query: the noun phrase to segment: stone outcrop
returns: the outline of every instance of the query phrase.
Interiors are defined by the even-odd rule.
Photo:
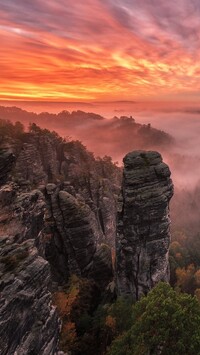
[[[55,281],[62,283],[68,281],[70,275],[74,274],[80,276],[94,279],[100,287],[105,287],[113,276],[110,248],[101,246],[98,242],[101,235],[99,231],[97,221],[94,213],[86,203],[79,196],[79,199],[64,190],[60,190],[59,187],[52,183],[46,185],[46,209],[44,217],[45,221],[45,225],[43,230],[40,234],[38,249],[43,249],[43,253],[48,260],[51,266]]]
[[[0,236],[1,240],[0,251],[0,271],[1,275],[0,288],[1,297],[0,306],[0,353],[15,355],[31,354],[46,355],[57,354],[57,344],[60,326],[55,309],[52,305],[49,283],[51,277],[51,292],[57,291],[65,287],[73,274],[88,279],[97,291],[98,297],[103,295],[106,288],[113,279],[113,272],[111,252],[109,245],[113,245],[116,224],[115,219],[117,200],[116,196],[119,189],[117,183],[120,170],[109,161],[97,160],[78,142],[66,143],[56,134],[40,130],[36,128],[36,132],[25,133],[18,139],[12,137],[6,140],[0,156]],[[106,166],[110,168],[109,173]]]
[[[111,254],[102,244],[113,246],[116,227],[117,194],[119,190],[117,184],[120,174],[120,170],[112,164],[110,160],[95,160],[93,154],[88,152],[80,142],[64,142],[57,134],[42,130],[34,125],[34,130],[29,133],[24,133],[20,140],[12,138],[4,142],[4,152],[2,156],[2,167],[8,166],[7,172],[2,179],[4,183],[0,188],[0,235],[14,236],[18,242],[33,238],[40,254],[49,261],[55,284],[62,285],[68,281],[71,274],[74,273],[80,276],[96,279],[102,289],[113,277]],[[12,174],[9,173],[12,167]]]
[[[126,155],[124,159],[124,167],[121,199],[120,204],[120,209],[118,217],[118,228],[116,240],[116,274],[117,290],[119,295],[129,295],[136,300],[146,293],[159,281],[169,281],[168,249],[169,251],[170,235],[169,228],[170,224],[169,213],[169,202],[173,194],[173,186],[168,166],[163,162],[160,154],[152,151],[135,151]]]
[[[1,295],[0,304],[0,353],[3,355],[25,355],[29,354],[48,355],[55,354],[57,350],[57,346],[60,328],[60,322],[56,310],[51,301],[51,293],[49,292],[50,280],[50,271],[48,262],[39,256],[33,240],[28,240],[18,245],[12,237],[1,237],[0,242],[0,291]]]
[[[4,234],[16,237],[18,241],[23,241],[27,239],[37,239],[38,235],[43,227],[44,225],[44,212],[46,208],[46,204],[45,199],[43,194],[40,190],[36,189],[29,191],[21,191],[20,187],[16,184],[12,182],[6,182],[8,183],[0,187],[0,211],[1,209],[0,218],[0,235],[4,235]]]
[[[38,128],[37,132],[25,133],[22,141],[12,140],[8,142],[7,147],[0,156],[0,182],[7,183],[8,172],[13,167],[9,185],[11,181],[17,185],[12,187],[12,192],[16,192],[17,200],[15,205],[19,204],[21,211],[23,210],[23,203],[22,199],[29,199],[28,194],[25,198],[25,193],[32,195],[32,191],[40,189],[43,193],[47,184],[52,183],[76,197],[77,195],[82,198],[83,202],[88,205],[93,212],[98,226],[98,242],[114,245],[116,226],[114,215],[116,214],[117,208],[117,195],[119,190],[121,175],[120,169],[116,167],[108,160],[95,160],[93,154],[88,152],[80,142],[72,142],[64,143],[56,133],[44,132]],[[22,216],[27,220],[25,214]],[[27,215],[30,214],[27,208]],[[23,193],[22,197],[18,196]],[[32,230],[28,227],[29,231]]]

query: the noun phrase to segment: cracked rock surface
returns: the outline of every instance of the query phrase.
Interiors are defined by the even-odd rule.
[[[1,295],[0,302],[0,353],[3,355],[25,355],[30,354],[47,355],[56,354],[60,328],[60,323],[55,306],[53,306],[49,290],[50,282],[50,270],[48,262],[38,255],[38,251],[34,246],[34,241],[30,239],[22,243],[17,243],[10,237],[0,237],[0,291]]]
[[[118,295],[130,295],[134,300],[138,300],[141,296],[147,293],[158,281],[169,281],[169,268],[168,255],[170,239],[170,233],[169,228],[170,224],[169,211],[169,202],[173,194],[173,184],[170,178],[171,173],[167,165],[163,162],[160,154],[153,151],[135,151],[126,155],[124,159],[124,166],[122,188],[119,204],[118,222],[116,242],[116,278]]]

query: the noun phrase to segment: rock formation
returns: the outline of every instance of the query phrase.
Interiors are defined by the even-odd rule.
[[[89,292],[81,291],[77,299],[80,304],[86,299],[87,307],[93,312],[99,301],[113,300],[116,295],[113,273],[111,250],[113,246],[116,229],[117,199],[121,177],[121,170],[107,157],[95,159],[80,142],[66,142],[54,132],[43,130],[33,123],[29,133],[24,133],[22,129],[16,135],[15,128],[5,124],[6,137],[2,135],[0,158],[0,289],[1,296],[0,305],[0,353],[14,355],[32,354],[45,355],[57,354],[57,346],[61,325],[55,308],[52,303],[52,293],[57,294],[64,293],[75,278],[90,288]],[[121,206],[118,219],[117,252],[117,294],[130,295],[135,299],[146,293],[158,280],[168,280],[168,263],[169,229],[168,204],[173,192],[173,187],[169,170],[158,153],[138,151],[127,155],[124,160],[125,164]]]
[[[31,132],[22,134],[21,138],[9,137],[3,143],[4,148],[0,161],[0,179],[3,183],[0,189],[0,235],[14,236],[19,243],[29,239],[34,239],[40,255],[49,261],[53,279],[55,285],[62,285],[68,281],[70,276],[74,273],[80,276],[94,279],[102,290],[109,282],[113,276],[111,252],[104,244],[113,246],[116,227],[115,217],[117,206],[117,193],[119,189],[116,184],[121,173],[119,169],[112,164],[108,157],[104,160],[95,160],[93,154],[88,152],[80,142],[65,142],[55,132],[43,131],[33,123]]]
[[[126,155],[124,159],[124,167],[122,189],[121,204],[118,219],[118,228],[116,242],[116,278],[118,295],[130,295],[134,300],[138,300],[142,295],[147,293],[158,281],[169,281],[169,273],[168,254],[170,239],[169,224],[170,226],[169,211],[169,202],[173,194],[173,186],[168,166],[163,162],[160,154],[152,151],[135,151]]]
[[[3,355],[10,354],[23,355],[32,354],[51,355],[56,354],[60,328],[60,324],[56,310],[51,301],[51,293],[49,292],[50,278],[50,271],[48,262],[39,256],[33,240],[29,240],[19,244],[15,242],[14,238],[9,237],[0,237],[0,290],[1,295],[0,306],[0,353]]]
[[[44,217],[45,222],[44,227],[40,235],[38,242],[38,249],[43,248],[43,254],[47,259],[51,266],[52,273],[54,280],[61,284],[68,281],[70,275],[75,274],[78,276],[94,279],[100,286],[105,287],[113,277],[111,257],[111,250],[97,244],[101,235],[99,231],[97,221],[94,213],[86,203],[79,196],[79,199],[69,193],[65,190],[61,190],[56,185],[51,183],[46,185],[46,209]]]
[[[57,134],[47,131],[43,131],[38,127],[33,127],[36,131],[28,133],[23,133],[18,137],[12,136],[4,137],[0,145],[0,291],[1,295],[0,308],[0,353],[13,355],[30,354],[46,355],[57,354],[57,346],[60,329],[60,323],[55,308],[51,302],[51,292],[58,291],[62,286],[66,287],[71,275],[75,274],[88,280],[97,292],[99,297],[103,294],[107,286],[113,278],[113,271],[110,245],[113,245],[115,229],[115,219],[112,218],[116,211],[118,186],[116,186],[118,170],[110,161],[97,160],[78,142],[65,143]],[[107,172],[107,166],[111,168],[111,172]]]

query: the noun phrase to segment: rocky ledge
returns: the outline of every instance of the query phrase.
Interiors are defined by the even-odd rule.
[[[169,228],[170,224],[169,213],[169,202],[173,194],[173,184],[170,178],[171,173],[167,165],[163,162],[160,154],[152,151],[135,151],[126,155],[124,159],[124,167],[121,199],[120,204],[120,210],[118,216],[118,229],[116,241],[116,279],[118,295],[130,295],[133,299],[138,300],[142,295],[147,293],[158,281],[169,281],[169,273],[168,254],[170,239],[170,233]]]

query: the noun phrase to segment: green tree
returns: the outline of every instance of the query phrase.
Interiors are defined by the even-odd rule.
[[[200,306],[196,298],[188,294],[176,293],[168,284],[160,283],[145,297],[135,304],[133,308],[133,323],[132,327],[113,342],[108,355],[173,355],[175,354],[200,355]]]

